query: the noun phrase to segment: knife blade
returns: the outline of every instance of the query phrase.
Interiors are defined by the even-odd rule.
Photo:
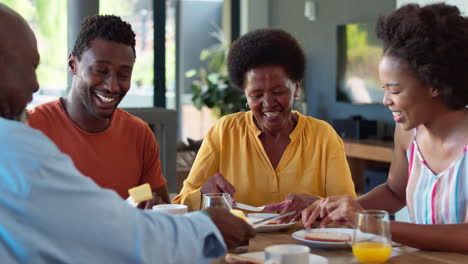
[[[245,210],[252,211],[256,211],[258,212],[263,211],[263,210],[265,206],[263,206],[257,207],[241,203],[237,202],[234,202],[232,203],[233,207],[234,207]]]
[[[256,222],[252,223],[252,226],[254,229],[264,225],[268,223],[273,220],[274,220],[287,216],[292,215],[296,213],[296,211],[292,211],[287,213],[277,215],[272,217],[267,218]]]

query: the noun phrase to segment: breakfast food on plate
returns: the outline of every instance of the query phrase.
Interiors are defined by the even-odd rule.
[[[134,203],[138,203],[149,200],[153,198],[153,196],[150,185],[147,183],[146,182],[145,184],[132,188],[128,190],[129,194],[132,199]]]
[[[339,224],[332,221],[333,222],[328,223],[324,228],[353,228],[349,225],[345,224]],[[322,223],[320,222],[322,221],[318,220],[312,224],[311,227],[312,228],[322,228],[320,224]]]
[[[261,260],[249,257],[237,255],[229,253],[225,256],[225,261],[228,263],[236,263],[241,262],[247,264],[261,264],[265,263]]]
[[[306,234],[305,234],[304,238],[308,240],[318,241],[329,242],[350,242],[351,240],[351,235],[346,233],[332,232],[310,232]]]
[[[236,209],[231,209],[230,212],[231,213],[236,216],[244,220],[245,221],[247,221],[247,219],[243,211]]]

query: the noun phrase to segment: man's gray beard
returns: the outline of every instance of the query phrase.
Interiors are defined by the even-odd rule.
[[[18,121],[24,123],[26,123],[28,120],[27,110],[25,109],[24,109],[21,114],[13,119],[13,120]]]

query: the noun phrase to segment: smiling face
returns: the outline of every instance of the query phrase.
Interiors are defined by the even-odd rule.
[[[251,69],[245,74],[245,94],[249,105],[253,113],[256,123],[260,130],[274,132],[282,129],[286,129],[290,126],[292,118],[292,107],[294,98],[298,92],[298,84],[291,81],[283,68],[279,66],[267,65]]]
[[[379,65],[379,76],[385,90],[383,104],[389,108],[392,112],[394,121],[400,124],[406,130],[412,129],[431,120],[432,114],[432,108],[433,99],[437,96],[437,92],[433,90],[430,86],[426,84],[420,79],[415,71],[411,69],[408,63],[390,56],[384,56]]]
[[[104,119],[110,118],[118,105],[130,88],[132,70],[135,58],[131,46],[98,38],[90,41],[90,47],[82,53],[81,60],[72,54],[69,59],[70,70],[74,76],[73,85],[74,92],[78,95],[78,98],[72,97],[71,103],[75,105],[74,109],[79,109],[81,116],[85,115],[90,115],[97,118]]]

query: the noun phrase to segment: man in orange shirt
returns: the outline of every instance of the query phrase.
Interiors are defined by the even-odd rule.
[[[39,106],[29,112],[29,126],[40,130],[56,143],[60,150],[70,156],[80,172],[92,178],[101,187],[115,190],[123,199],[128,197],[128,189],[147,182],[151,185],[159,201],[170,202],[165,179],[162,174],[158,145],[153,133],[145,122],[117,107],[130,88],[132,71],[135,59],[135,35],[129,24],[114,16],[101,16],[97,15],[88,18],[83,22],[72,52],[69,56],[68,67],[73,76],[72,85],[69,94],[65,97]]]

